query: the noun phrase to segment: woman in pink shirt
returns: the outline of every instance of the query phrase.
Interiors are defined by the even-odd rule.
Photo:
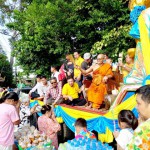
[[[41,111],[43,115],[42,116],[38,118],[38,126],[39,130],[41,133],[45,133],[52,141],[52,145],[55,146],[56,149],[58,149],[58,144],[57,133],[60,129],[60,126],[55,117],[53,111],[52,113],[51,106],[49,105],[46,105],[42,106],[42,107]]]
[[[18,125],[19,123],[19,119],[18,112],[19,108],[18,101],[19,100],[18,96],[15,92],[11,92],[9,93],[4,95],[0,100],[0,150],[11,150],[13,149],[14,139],[14,125]]]

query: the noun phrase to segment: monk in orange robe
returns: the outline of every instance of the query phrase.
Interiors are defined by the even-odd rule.
[[[104,100],[104,97],[106,93],[107,95],[106,84],[107,80],[113,76],[112,69],[111,71],[111,66],[109,64],[105,63],[104,62],[104,56],[103,54],[99,54],[97,57],[97,62],[96,64],[91,66],[89,69],[85,70],[84,70],[79,67],[78,68],[82,73],[83,74],[85,75],[91,73],[89,72],[93,72],[93,79],[91,84],[88,90],[87,97],[88,95],[88,101],[92,103],[92,108],[96,109],[100,108],[101,105]]]

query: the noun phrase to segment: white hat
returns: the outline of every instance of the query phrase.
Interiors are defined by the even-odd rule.
[[[89,53],[85,53],[83,57],[85,59],[89,59],[91,56],[91,54]]]

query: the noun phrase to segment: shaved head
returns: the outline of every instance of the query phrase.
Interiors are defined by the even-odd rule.
[[[101,63],[102,65],[105,57],[104,54],[99,54],[97,57],[97,64],[101,65]]]

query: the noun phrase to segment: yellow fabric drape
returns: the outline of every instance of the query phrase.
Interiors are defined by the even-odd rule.
[[[35,101],[38,101],[38,104],[41,106],[45,105],[44,104],[44,102],[39,100],[37,100]],[[30,100],[30,103],[34,102],[35,100]]]
[[[149,75],[150,73],[149,61],[150,53],[150,41],[149,32],[147,28],[149,27],[146,25],[146,21],[144,20],[146,20],[143,16],[143,14],[141,14],[138,20],[140,32],[140,37],[142,48],[144,62],[146,71],[146,74]],[[144,13],[146,13],[145,11]]]
[[[103,116],[109,119],[115,119],[115,121],[118,117],[118,113],[122,110],[125,109],[132,110],[136,105],[136,96],[134,95],[132,96],[125,101],[118,105],[118,106],[111,110],[106,114]]]
[[[86,120],[96,118],[102,116],[98,114],[95,114],[87,112],[80,110],[78,110],[71,108],[62,107],[63,111],[69,115],[70,116],[76,119],[80,117],[86,119]]]
[[[98,140],[102,142],[103,143],[104,142],[109,143],[113,142],[113,138],[114,138],[112,133],[107,127],[106,132],[105,134],[98,134]]]

